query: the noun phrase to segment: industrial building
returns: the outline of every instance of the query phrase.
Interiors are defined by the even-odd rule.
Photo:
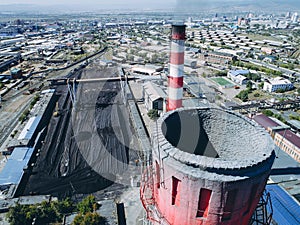
[[[53,107],[55,99],[54,92],[53,94],[49,89],[47,93],[43,93],[41,98],[33,108],[31,112],[33,116],[30,117],[28,121],[23,125],[25,126],[21,125],[17,128],[22,130],[18,133],[16,137],[10,137],[7,143],[0,147],[3,155],[11,155],[7,156],[7,161],[3,169],[0,173],[0,189],[6,193],[4,198],[10,199],[14,197],[19,196],[23,191],[24,185],[27,181],[29,175],[33,167],[43,139],[45,134],[44,132],[47,119],[51,114],[49,116],[49,111],[51,111]],[[3,210],[3,203],[4,202],[0,201],[0,210]]]
[[[263,114],[255,115],[252,119],[262,126],[270,133],[272,138],[273,138],[276,145],[288,154],[297,161],[300,162],[300,137],[293,133],[288,126],[283,126]]]
[[[24,174],[30,167],[30,162],[32,155],[34,151],[34,148],[24,147],[16,147],[9,158],[0,174],[0,189],[3,190],[8,189],[8,193],[6,197],[13,197],[15,194],[22,179]]]
[[[23,37],[17,37],[19,38],[14,38],[5,40],[1,40],[0,42],[0,46],[2,47],[7,46],[14,44],[23,42],[24,40],[25,42],[25,38]]]
[[[14,55],[16,56],[10,55],[6,56],[0,56],[0,71],[2,71],[8,68],[13,64],[18,64],[18,63],[20,59],[20,55]]]
[[[132,68],[132,72],[138,74],[147,75],[151,76],[149,75],[155,75],[157,73],[162,71],[163,69],[163,67],[153,66],[144,66],[138,65],[140,66],[135,66]]]
[[[199,53],[199,59],[208,63],[223,64],[227,64],[232,61],[237,59],[237,57],[231,54],[218,52],[202,52],[204,53]]]
[[[272,205],[273,214],[273,218],[274,224],[280,224],[278,225],[285,224],[300,224],[300,206],[291,195],[288,194],[283,188],[276,184],[270,184],[272,185],[267,185],[266,189],[270,194]],[[268,209],[271,210],[271,206],[268,206]]]
[[[119,128],[124,128],[124,121],[117,116],[125,108],[115,108],[114,96],[118,96],[116,103],[120,105],[127,100],[126,107],[130,108],[131,117],[142,151],[138,152],[142,164],[145,168],[141,184],[141,199],[149,220],[155,225],[168,225],[219,224],[248,225],[264,190],[270,191],[276,215],[276,221],[295,224],[300,223],[295,215],[299,215],[299,206],[295,205],[276,184],[266,185],[275,156],[273,143],[266,132],[256,124],[244,117],[232,112],[209,107],[201,108],[187,108],[188,106],[201,105],[203,99],[210,93],[200,89],[200,79],[194,80],[192,76],[184,76],[184,66],[197,67],[196,61],[184,58],[185,27],[181,25],[172,25],[170,64],[168,78],[168,97],[160,86],[150,82],[143,83],[143,99],[147,110],[154,109],[162,110],[166,107],[168,112],[157,121],[149,133],[151,137],[151,146],[144,128],[148,125],[146,120],[144,125],[139,119],[146,111],[132,110],[140,105],[140,98],[129,97],[123,84],[107,82],[104,88],[98,84],[90,84],[71,90],[72,85],[68,85],[70,95],[66,93],[66,88],[59,89],[60,98],[57,102],[55,115],[50,122],[47,137],[38,152],[39,158],[32,171],[31,179],[24,193],[49,193],[60,196],[71,195],[76,198],[84,193],[96,191],[112,183],[98,175],[105,169],[110,177],[113,165],[117,167],[113,174],[127,169],[127,162],[139,163],[127,150],[127,130],[134,130],[129,126],[124,132]],[[43,120],[41,116],[32,114],[28,122],[15,139],[15,143],[11,142],[14,149],[11,159],[15,160],[0,176],[5,176],[4,180],[11,181],[17,184],[25,172],[27,167],[33,167],[28,160],[33,143],[28,146],[29,140],[38,135],[37,130],[38,124]],[[225,49],[229,54],[223,53],[215,47],[215,52],[203,53],[200,57],[207,62],[225,64],[236,59],[236,54],[231,50]],[[211,39],[218,45],[223,38],[225,46],[236,46],[240,42],[240,48],[247,49],[251,41],[238,38],[230,40],[226,33],[218,39],[217,31]],[[117,74],[115,70],[110,71],[88,67],[90,71],[82,73],[92,79],[92,74],[107,76]],[[140,78],[136,74],[149,75],[159,74],[156,68],[136,67],[131,70]],[[278,143],[288,145],[281,138],[291,134],[286,129],[281,135],[274,133]],[[132,23],[105,23],[111,28],[132,26]],[[237,73],[235,83],[246,84],[247,78],[242,74]],[[76,113],[75,126],[71,128],[70,112]],[[47,63],[66,62],[62,59],[49,59]],[[110,197],[112,192],[120,192],[116,189],[111,192],[105,189],[105,198]],[[126,58],[114,57],[115,61],[126,62]],[[43,43],[32,44],[32,51]],[[109,215],[113,214],[111,208],[104,207]],[[159,36],[159,32],[150,30],[150,34]],[[109,153],[108,160],[103,160],[104,153]],[[120,39],[122,36],[112,36],[107,39]],[[283,206],[286,200],[289,204],[290,210]],[[115,137],[113,131],[120,133],[119,137]],[[48,51],[43,54],[49,56],[53,53]],[[183,100],[183,89],[187,91]],[[158,76],[144,78],[150,80]],[[81,97],[76,99],[76,91]],[[87,169],[87,164],[95,166]],[[107,143],[104,149],[102,143]],[[128,201],[129,206],[134,201]],[[127,215],[132,214],[128,209]],[[196,49],[190,53],[197,53]],[[96,133],[101,137],[99,141]],[[138,41],[135,45],[140,47]],[[137,181],[141,175],[137,175]],[[112,118],[112,123],[108,119]],[[11,180],[6,177],[11,176]],[[48,42],[45,38],[44,43]]]

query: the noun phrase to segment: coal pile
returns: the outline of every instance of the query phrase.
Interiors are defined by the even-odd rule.
[[[95,192],[109,186],[115,182],[116,177],[122,175],[123,172],[128,170],[128,164],[131,157],[129,153],[132,133],[132,129],[130,125],[128,113],[122,95],[121,81],[108,82],[79,83],[76,88],[76,103],[74,106],[70,98],[67,86],[57,86],[56,93],[60,95],[58,102],[59,112],[59,116],[52,117],[47,128],[47,135],[41,148],[38,159],[27,184],[25,188],[24,195],[33,194],[49,194],[60,197],[71,196],[75,194],[83,194]],[[117,68],[105,68],[98,67],[94,68],[87,68],[82,71],[78,71],[77,76],[83,79],[105,77],[119,76]]]

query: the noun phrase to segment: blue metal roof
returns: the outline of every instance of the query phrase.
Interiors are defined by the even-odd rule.
[[[41,116],[37,116],[35,117],[31,117],[21,132],[18,138],[18,140],[30,140],[32,137],[41,119]]]
[[[235,71],[242,75],[244,75],[249,74],[249,70],[237,70]]]
[[[25,159],[28,149],[26,148],[17,148],[19,149],[14,149],[14,150],[11,155],[9,159],[9,160],[22,161]],[[18,151],[15,151],[16,150]]]
[[[275,184],[271,184],[273,185],[268,185],[266,186],[266,190],[270,193],[273,210],[273,220],[279,225],[299,225],[300,223],[300,204],[282,188],[279,185]]]
[[[241,75],[245,75],[249,74],[249,70],[231,70],[229,71],[231,75],[236,76]]]
[[[11,68],[11,73],[17,73],[22,70],[18,68],[13,68],[12,70]]]
[[[19,148],[15,148],[11,156],[10,156],[3,169],[0,173],[0,185],[17,184],[19,183],[23,175],[23,169],[27,166],[30,159],[32,155],[34,148],[21,147]]]

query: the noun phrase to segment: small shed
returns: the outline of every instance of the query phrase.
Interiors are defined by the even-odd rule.
[[[11,79],[18,79],[22,77],[22,70],[19,68],[14,68],[10,70],[11,74]]]
[[[197,61],[195,60],[189,59],[185,59],[184,61],[184,65],[188,67],[190,67],[194,69],[198,68],[197,67]]]
[[[161,88],[157,85],[152,82],[148,81],[150,82],[146,82],[143,86],[143,92],[144,102],[147,109],[148,110],[154,109],[161,110],[161,112],[164,108],[164,100],[165,100],[167,96],[163,89]]]

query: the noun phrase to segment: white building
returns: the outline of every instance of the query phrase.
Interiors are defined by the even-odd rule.
[[[197,65],[197,61],[196,60],[188,59],[184,59],[184,65],[193,69],[196,69]]]
[[[164,68],[160,66],[150,65],[145,65],[147,66],[141,65],[136,65],[132,67],[131,71],[134,73],[145,75],[150,75],[148,76],[155,75],[157,73],[162,71],[163,69]]]
[[[290,90],[294,88],[293,84],[287,79],[285,79],[281,77],[277,77],[273,79],[269,79],[264,82],[264,85],[263,90],[266,91],[270,92],[274,92],[278,90],[286,90],[284,91]]]
[[[291,20],[294,24],[295,23],[297,22],[299,17],[298,18],[298,13],[297,12],[293,14]]]
[[[249,80],[245,75],[248,75],[250,73],[249,70],[230,70],[229,72],[228,70],[227,77],[229,78],[233,81],[241,85],[245,85],[247,84]]]

